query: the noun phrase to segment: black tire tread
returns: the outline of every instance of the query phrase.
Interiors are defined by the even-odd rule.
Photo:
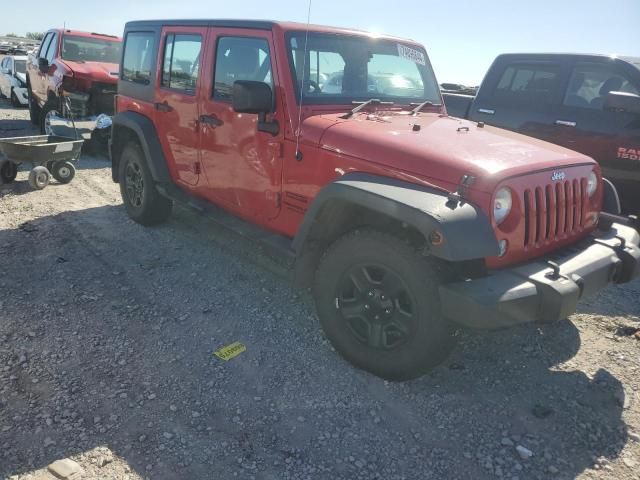
[[[332,332],[326,328],[326,323],[320,318],[321,323],[329,339],[339,353],[349,361],[359,367],[383,378],[395,381],[403,381],[419,377],[443,361],[449,354],[455,343],[452,325],[440,315],[438,293],[425,290],[424,295],[431,295],[433,301],[436,305],[428,326],[431,335],[437,341],[432,341],[428,349],[426,344],[421,350],[419,345],[410,355],[416,361],[409,367],[404,367],[400,370],[367,364],[362,358],[358,358],[357,352],[345,352],[332,336]],[[407,265],[413,265],[417,268],[412,273],[422,278],[426,287],[430,282],[436,290],[442,279],[438,265],[431,259],[425,257],[408,243],[393,234],[369,228],[360,228],[344,235],[331,244],[319,261],[313,288],[319,318],[322,314],[322,308],[317,302],[320,292],[316,291],[323,281],[322,277],[326,275],[334,256],[345,249],[349,250],[351,244],[355,241],[354,249],[363,240],[373,242],[398,254],[403,258]]]
[[[134,221],[146,226],[154,226],[165,222],[171,214],[172,210],[172,201],[161,195],[157,190],[143,153],[139,145],[135,142],[130,142],[121,150],[118,176],[122,199],[128,214]],[[133,207],[128,200],[126,192],[124,173],[125,172],[127,155],[136,155],[143,172],[145,186],[143,203],[140,209]]]

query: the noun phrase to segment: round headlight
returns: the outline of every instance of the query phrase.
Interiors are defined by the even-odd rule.
[[[598,184],[598,180],[597,176],[595,172],[591,172],[591,173],[588,178],[587,183],[587,193],[589,197],[593,196],[597,189]]]
[[[506,187],[503,187],[496,193],[494,201],[494,216],[495,220],[498,225],[502,223],[510,213],[512,206],[512,194],[510,189]]]

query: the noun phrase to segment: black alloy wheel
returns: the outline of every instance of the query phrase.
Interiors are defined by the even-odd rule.
[[[382,265],[375,264],[353,266],[345,272],[339,282],[336,294],[337,303],[336,308],[357,340],[370,348],[388,351],[403,346],[415,331],[415,322],[414,311],[416,303],[404,281],[394,272]]]

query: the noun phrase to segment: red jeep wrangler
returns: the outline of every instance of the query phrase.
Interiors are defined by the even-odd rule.
[[[96,140],[106,144],[110,130],[118,79],[118,65],[121,53],[121,40],[115,36],[59,29],[55,29],[47,32],[38,51],[29,57],[27,64],[27,83],[31,121],[40,128],[42,134],[53,134],[70,137],[74,137],[75,133],[69,118],[72,114],[80,134],[86,140]],[[65,96],[70,100],[67,104]]]
[[[640,237],[636,220],[602,212],[618,210],[616,190],[602,179],[599,166],[590,158],[558,146],[479,123],[448,117],[425,49],[412,41],[335,28],[259,21],[197,20],[128,22],[111,143],[113,181],[120,183],[125,208],[133,220],[148,226],[168,219],[174,200],[203,209],[264,240],[272,239],[295,257],[295,274],[300,285],[312,287],[320,322],[335,348],[352,363],[388,379],[411,379],[442,361],[452,346],[452,323],[485,328],[563,319],[575,311],[578,300],[611,284],[628,282],[640,274]]]

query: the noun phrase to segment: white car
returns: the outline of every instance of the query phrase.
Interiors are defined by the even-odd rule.
[[[11,99],[13,106],[17,107],[23,105],[28,105],[28,92],[26,86],[26,68],[27,56],[8,56],[3,58],[0,64],[0,96]]]

